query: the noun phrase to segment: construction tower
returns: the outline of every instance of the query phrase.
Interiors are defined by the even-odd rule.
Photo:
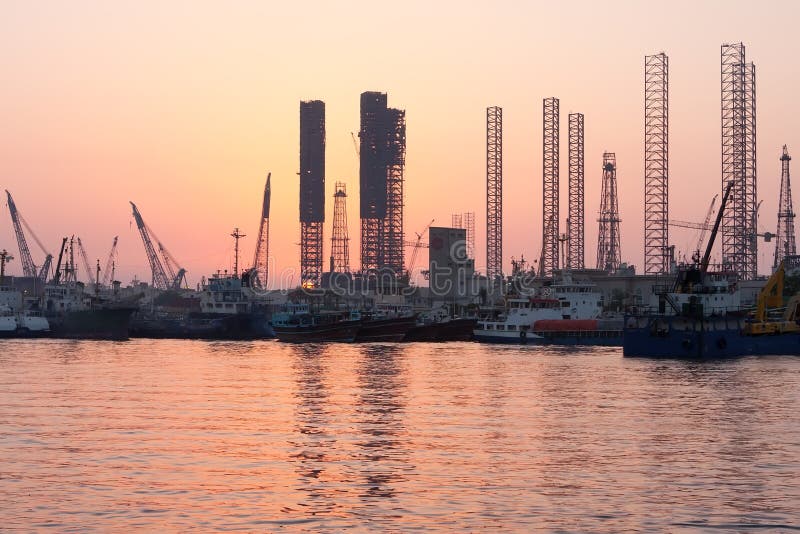
[[[603,156],[602,181],[600,215],[598,219],[599,231],[596,268],[612,273],[619,268],[621,261],[620,236],[620,221],[618,207],[615,154],[606,152]]]
[[[502,277],[502,177],[503,171],[502,122],[502,108],[497,106],[487,108],[487,119],[486,123],[487,143],[487,256],[486,262],[487,278],[490,282]]]
[[[404,186],[404,175],[406,144],[406,133],[405,110],[389,108],[387,112],[388,136],[387,142],[386,213],[384,220],[382,248],[383,248],[383,267],[398,275],[404,273],[404,232],[403,228]]]
[[[540,269],[544,276],[552,276],[554,270],[559,269],[559,100],[553,97],[543,99],[543,220],[542,224],[543,236],[542,257],[540,261]]]
[[[569,129],[569,186],[567,232],[567,245],[566,268],[571,269],[581,269],[585,268],[584,239],[584,150],[584,115],[580,113],[572,113],[568,115]]]
[[[259,287],[263,289],[267,288],[268,275],[269,247],[269,220],[271,189],[271,173],[268,173],[264,191],[260,224],[253,264],[254,273],[255,273],[254,283]]]
[[[645,102],[644,135],[645,153],[644,184],[644,265],[645,274],[662,274],[670,271],[670,258],[668,232],[668,166],[669,154],[668,131],[668,74],[669,66],[667,54],[661,53],[645,57]]]
[[[301,231],[300,246],[301,286],[306,287],[315,287],[319,285],[323,268],[323,240],[325,176],[325,103],[318,100],[300,102],[300,201],[299,206]]]
[[[757,229],[756,144],[755,74],[755,66],[751,63],[746,63],[745,48],[742,43],[721,45],[721,118],[722,190],[730,182],[734,183],[722,219],[722,259],[724,268],[735,271],[743,281],[754,279],[757,274]]]
[[[387,107],[387,94],[377,92],[363,92],[361,96],[361,119],[359,156],[360,160],[359,181],[360,193],[361,247],[361,270],[366,273],[373,272],[379,269],[387,269],[396,275],[402,274],[404,270],[403,192],[406,145],[406,132],[405,111]]]
[[[783,259],[789,256],[796,255],[796,250],[794,226],[794,216],[790,180],[789,163],[791,159],[788,153],[787,146],[784,144],[781,159],[781,181],[779,202],[778,221],[776,237],[776,246],[773,267],[777,268]]]
[[[347,199],[346,186],[345,182],[336,182],[334,196],[333,227],[331,241],[331,272],[346,273],[350,271],[349,262],[349,238],[347,222],[346,199]]]

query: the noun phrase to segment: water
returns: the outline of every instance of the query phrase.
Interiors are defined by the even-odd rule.
[[[529,531],[534,529],[571,531],[800,529],[800,357],[766,357],[707,363],[623,359],[619,349],[570,350],[488,346],[476,344],[342,345],[287,346],[276,342],[232,343],[138,340],[123,343],[13,340],[0,343],[0,529],[27,531],[187,530],[336,531],[354,526],[360,530]]]

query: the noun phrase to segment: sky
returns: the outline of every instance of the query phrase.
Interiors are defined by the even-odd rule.
[[[800,2],[679,1],[654,3],[630,1],[520,2],[276,2],[258,1],[0,2],[0,182],[50,253],[57,255],[62,236],[80,235],[92,263],[104,265],[114,236],[119,235],[118,280],[150,280],[150,269],[128,202],[133,200],[152,229],[187,272],[190,286],[219,269],[233,268],[233,227],[243,231],[241,263],[252,262],[266,172],[272,172],[270,250],[273,271],[286,273],[277,284],[297,285],[299,258],[298,185],[300,100],[324,99],[327,117],[325,257],[329,256],[334,182],[347,182],[351,268],[358,268],[358,161],[351,134],[359,129],[359,94],[364,91],[388,92],[389,106],[406,109],[405,232],[410,240],[431,221],[447,227],[453,213],[476,212],[476,267],[485,267],[485,107],[504,107],[504,270],[510,270],[511,257],[538,258],[542,246],[542,98],[558,96],[561,110],[561,232],[567,212],[567,113],[585,114],[586,265],[595,266],[602,152],[616,152],[623,261],[643,269],[644,55],[666,52],[670,65],[670,218],[702,222],[712,197],[720,191],[720,44],[742,42],[757,70],[758,196],[763,201],[758,230],[776,231],[781,146],[800,154],[800,104],[795,96],[800,82],[800,42],[796,39]],[[688,257],[700,232],[671,227],[669,240]],[[0,247],[18,253],[6,205],[0,215]],[[759,271],[768,273],[775,245],[759,243]],[[35,263],[42,264],[44,253],[28,238]],[[7,272],[20,275],[21,261],[11,262]],[[415,268],[423,267],[427,254],[420,254]]]

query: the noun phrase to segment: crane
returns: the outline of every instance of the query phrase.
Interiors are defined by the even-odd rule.
[[[23,272],[24,276],[36,278],[45,283],[47,279],[52,261],[52,255],[46,249],[25,220],[19,212],[12,197],[10,192],[6,189],[7,197],[7,201],[21,257]],[[24,226],[45,255],[45,260],[42,266],[38,271],[33,261],[23,229]]]
[[[422,243],[422,238],[425,233],[432,225],[436,221],[433,218],[422,231],[416,233],[417,238],[416,242],[405,242],[404,244],[407,246],[412,246],[413,248],[412,254],[410,259],[408,265],[407,273],[410,279],[413,268],[415,264],[417,255],[420,248],[427,248],[427,245]]]
[[[138,209],[134,203],[130,202],[133,212],[133,216],[135,220],[142,239],[151,269],[152,275],[152,285],[157,288],[166,290],[171,287],[172,281],[168,279],[161,260],[154,247],[150,235],[149,229],[145,224],[141,215]]]
[[[103,272],[102,286],[106,286],[113,281],[115,266],[115,262],[116,252],[118,240],[118,236],[114,236],[113,243],[106,264],[105,269]]]
[[[93,283],[92,276],[92,270],[88,258],[87,254],[79,236],[76,239],[83,266],[85,270],[85,274],[87,281],[87,285],[91,285]]]

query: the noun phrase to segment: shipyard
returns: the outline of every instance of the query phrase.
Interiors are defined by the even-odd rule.
[[[647,339],[633,347],[623,343],[625,316],[631,324],[659,322],[657,316],[695,314],[736,315],[741,332],[774,331],[767,323],[790,302],[798,277],[788,147],[774,147],[780,163],[763,180],[780,181],[777,215],[776,231],[759,230],[756,174],[755,67],[747,60],[743,42],[720,46],[722,195],[713,196],[704,221],[688,222],[669,217],[669,58],[664,52],[644,57],[644,213],[643,268],[623,262],[623,247],[637,246],[622,238],[616,153],[607,151],[587,164],[584,145],[585,116],[571,111],[566,118],[566,211],[561,206],[561,104],[558,97],[542,98],[541,251],[533,261],[510,257],[511,272],[504,271],[503,107],[485,107],[485,269],[476,268],[476,212],[453,213],[447,226],[431,221],[418,232],[406,231],[406,110],[390,107],[388,93],[369,91],[360,94],[360,127],[350,134],[358,164],[357,243],[359,257],[351,261],[347,182],[337,180],[330,199],[326,198],[326,102],[306,99],[299,103],[299,271],[288,280],[275,274],[269,239],[285,238],[287,222],[270,217],[272,187],[284,187],[293,177],[274,177],[267,171],[263,190],[250,193],[261,200],[261,211],[247,217],[258,221],[258,232],[250,238],[237,227],[229,234],[233,244],[231,268],[204,273],[190,286],[190,274],[154,232],[134,201],[130,201],[131,228],[136,227],[149,271],[125,286],[115,277],[120,236],[114,236],[107,256],[90,256],[78,235],[62,236],[54,248],[44,243],[20,212],[9,190],[6,205],[17,246],[2,250],[3,336],[125,340],[131,337],[247,340],[275,338],[293,342],[395,342],[419,340],[626,346],[626,354],[648,356]],[[601,177],[595,265],[586,264],[587,207],[585,185],[586,174]],[[772,271],[780,277],[780,296],[764,294],[777,288],[772,276],[758,275],[758,248],[774,249]],[[730,297],[722,307],[680,304],[682,297],[710,292]],[[689,228],[699,233],[693,250],[677,250],[669,235]],[[737,355],[740,338],[718,340],[721,349],[713,356]],[[674,349],[658,356],[689,357],[708,355]],[[711,263],[714,240],[719,242],[716,265]],[[21,273],[8,275],[10,265],[19,265]],[[724,281],[721,290],[706,280]],[[326,218],[326,204],[332,204],[333,214]],[[685,276],[697,272],[691,283]]]
[[[800,532],[800,268],[790,170],[800,148],[799,2],[522,2],[268,2],[254,0],[171,2],[11,2],[0,17],[0,124],[0,529],[4,532],[708,532]]]

